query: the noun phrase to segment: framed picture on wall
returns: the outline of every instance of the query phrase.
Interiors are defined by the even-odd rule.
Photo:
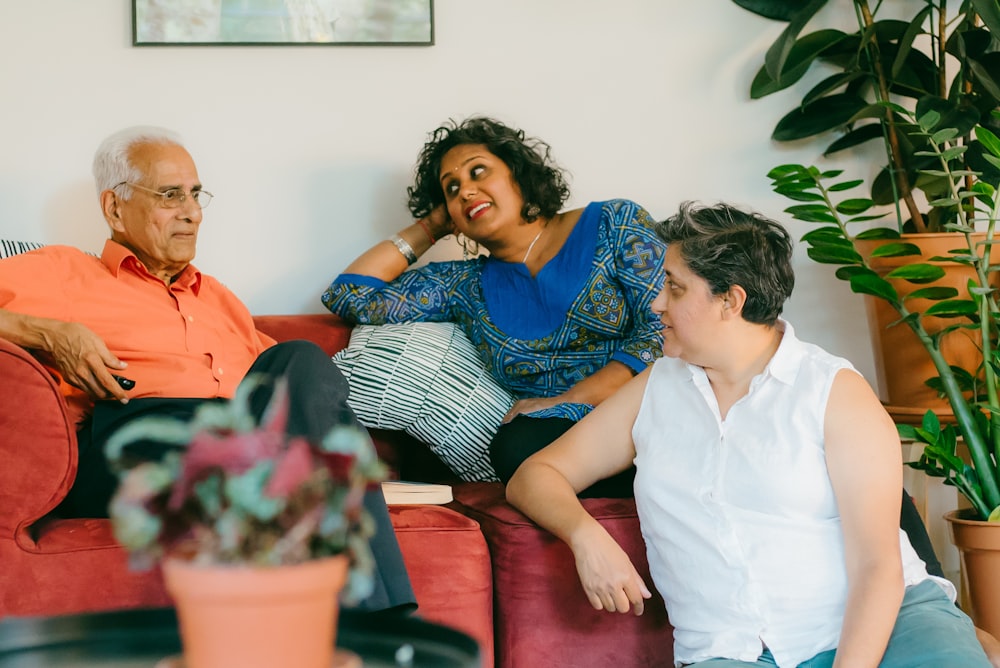
[[[433,0],[132,0],[133,46],[192,45],[433,45]]]

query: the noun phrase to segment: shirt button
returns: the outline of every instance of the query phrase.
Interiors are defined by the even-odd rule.
[[[217,372],[219,376],[223,375],[224,372],[222,368],[218,368]]]
[[[187,319],[189,322],[193,322],[194,320],[193,316],[189,315],[188,317],[187,315]]]

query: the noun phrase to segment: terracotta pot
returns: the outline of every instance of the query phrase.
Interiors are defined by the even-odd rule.
[[[969,592],[967,610],[977,626],[991,633],[996,637],[1000,637],[1000,523],[975,520],[973,510],[962,509],[947,513],[944,517],[949,523],[952,539],[960,554],[963,590]]]
[[[882,401],[897,422],[919,423],[927,410],[934,410],[943,421],[955,421],[950,405],[923,383],[938,374],[929,355],[915,334],[904,324],[892,325],[899,320],[899,315],[889,304],[878,298],[866,295],[865,299],[880,391]],[[875,271],[883,277],[892,270],[901,266],[921,262],[941,266],[947,274],[932,285],[955,287],[962,298],[967,298],[966,283],[975,275],[971,268],[949,262],[929,262],[929,257],[950,255],[948,251],[966,247],[964,235],[957,233],[905,234],[901,240],[919,246],[923,252],[921,256],[871,258],[870,254],[876,247],[885,244],[887,240],[857,240],[857,247]],[[948,363],[974,372],[981,359],[977,339],[978,333],[971,330],[955,330],[941,338],[941,351]],[[929,333],[935,333],[963,319],[924,317],[921,322]],[[916,285],[900,279],[887,279],[902,297],[927,285]],[[935,302],[921,299],[907,301],[910,310],[922,312]],[[991,257],[991,263],[1000,262],[1000,248],[994,247]],[[986,235],[976,234],[976,240],[984,240]]]
[[[163,564],[166,587],[176,604],[186,668],[218,668],[226,666],[245,668],[273,668],[277,666],[292,666],[296,668],[330,668],[333,660],[339,593],[345,584],[348,570],[348,558],[343,555],[291,566],[275,567],[205,566],[177,559],[166,559]]]

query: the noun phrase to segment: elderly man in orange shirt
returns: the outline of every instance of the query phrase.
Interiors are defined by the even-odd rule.
[[[37,353],[60,377],[71,415],[77,423],[80,453],[77,480],[58,512],[65,516],[104,517],[116,483],[103,457],[103,443],[121,425],[140,416],[153,414],[189,417],[202,402],[232,398],[238,384],[251,371],[288,377],[291,401],[288,432],[320,438],[342,417],[354,418],[346,404],[348,385],[323,350],[304,340],[279,344],[256,329],[245,305],[221,283],[192,266],[203,211],[213,196],[203,189],[193,160],[175,133],[155,127],[133,127],[108,136],[95,153],[93,169],[102,211],[111,232],[99,259],[67,246],[50,246],[0,261],[0,336]],[[379,528],[372,545],[379,571],[375,593],[362,607],[369,609],[413,608],[415,601],[381,494],[375,489],[366,500]],[[261,411],[268,397],[254,397]]]

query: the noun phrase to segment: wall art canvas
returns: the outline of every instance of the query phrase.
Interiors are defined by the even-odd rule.
[[[137,46],[171,45],[433,45],[433,0],[133,0],[133,44]]]

